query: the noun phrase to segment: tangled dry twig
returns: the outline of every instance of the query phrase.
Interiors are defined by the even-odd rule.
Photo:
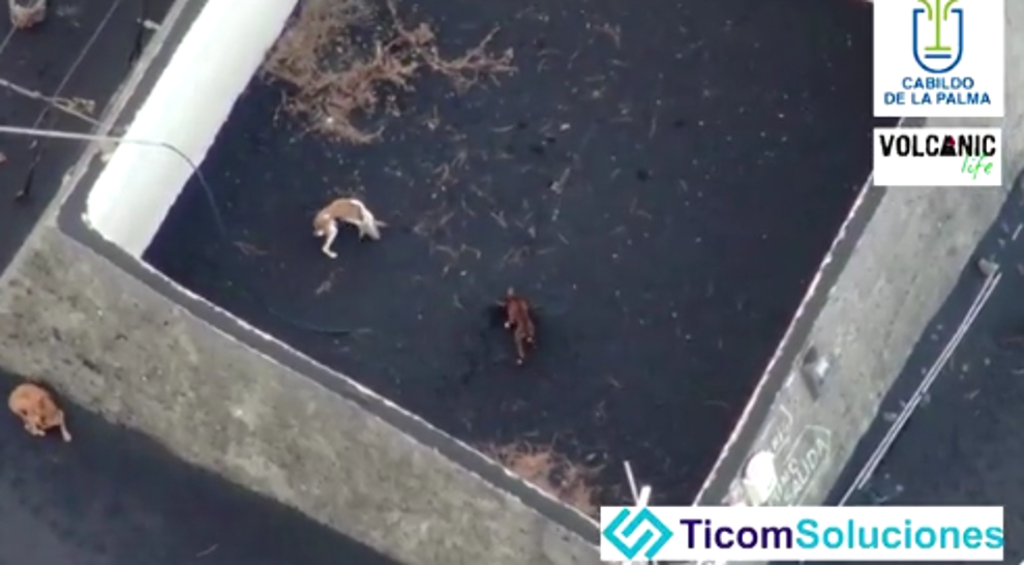
[[[388,2],[386,11],[391,23],[384,27],[387,40],[375,39],[371,50],[360,49],[353,38],[358,28],[372,19],[373,11],[360,0],[306,0],[288,28],[272,49],[264,65],[264,71],[272,78],[288,85],[291,90],[285,101],[285,111],[309,120],[311,130],[351,143],[366,144],[378,140],[383,132],[383,126],[368,131],[352,123],[359,116],[371,116],[386,102],[392,113],[398,114],[393,98],[386,95],[388,87],[406,92],[413,91],[413,81],[421,71],[429,70],[447,77],[458,92],[466,91],[483,77],[514,73],[512,49],[495,56],[486,51],[498,30],[493,30],[476,46],[457,58],[447,59],[440,55],[434,30],[426,22],[410,28],[402,20],[394,3]]]
[[[599,488],[593,484],[600,468],[591,468],[576,464],[549,445],[534,445],[524,442],[515,442],[505,445],[488,447],[484,451],[520,477],[587,515],[597,517],[599,509],[598,502]]]

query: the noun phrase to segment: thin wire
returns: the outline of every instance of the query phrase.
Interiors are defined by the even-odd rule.
[[[46,138],[121,144],[163,148],[171,151],[181,158],[192,170],[200,184],[207,198],[217,226],[222,235],[227,235],[227,229],[213,195],[212,187],[207,181],[201,170],[191,158],[178,148],[168,142],[135,139],[99,134],[71,132],[67,131],[0,125],[0,133],[7,133],[15,135],[33,136]]]
[[[56,108],[65,113],[78,118],[95,126],[102,125],[99,121],[73,108],[70,104],[64,102],[68,99],[62,99],[56,96],[48,97],[37,91],[30,90],[3,78],[0,78],[0,86],[24,97],[39,101]]]
[[[0,44],[0,57],[3,53],[14,34],[18,28],[14,26],[12,20],[11,28],[6,35],[3,40]]]
[[[107,25],[111,19],[114,13],[121,4],[122,0],[114,0],[104,17],[96,28],[67,72],[51,96],[51,100],[58,98],[70,79],[89,52],[102,31]],[[50,102],[33,124],[33,128],[38,127],[46,116],[49,110],[57,105]]]
[[[858,491],[864,488],[884,459],[895,441],[934,382],[942,373],[950,359],[966,334],[970,329],[978,315],[985,306],[1002,278],[1002,273],[997,271],[989,275],[956,331],[929,370],[897,418],[851,484],[837,506],[842,506]]]
[[[0,42],[0,55],[2,55],[10,40],[18,29],[18,28],[14,26],[12,21],[12,27],[4,38],[2,42]]]
[[[85,120],[94,126],[99,125],[97,121],[90,119],[70,108],[63,107],[59,102],[60,95],[84,59],[88,55],[100,34],[107,26],[116,10],[120,7],[122,0],[114,0],[101,21],[96,27],[51,96],[47,97],[40,93],[29,94],[16,85],[8,84],[8,88],[14,92],[30,98],[37,98],[42,100],[45,106],[32,124],[32,128],[38,128],[50,114],[50,110],[55,108],[69,114]],[[41,160],[44,149],[38,147],[38,139],[33,139],[27,148],[35,154],[30,166],[22,188],[15,196],[15,200],[20,200],[29,196],[36,167]],[[11,29],[0,48],[0,55],[16,28]]]
[[[33,123],[33,127],[38,127],[47,116],[50,110],[55,108],[89,123],[94,126],[99,125],[98,121],[69,107],[65,107],[59,103],[59,98],[64,89],[95,43],[101,33],[109,23],[115,11],[120,7],[122,0],[114,0],[104,16],[91,35],[51,96],[48,97],[39,92],[26,89],[6,80],[0,79],[0,84],[15,93],[28,98],[42,101],[47,105]],[[2,54],[17,28],[12,27],[0,45],[0,56]],[[34,140],[30,149],[36,145]]]

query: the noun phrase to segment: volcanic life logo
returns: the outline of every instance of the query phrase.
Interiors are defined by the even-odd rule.
[[[876,117],[1002,117],[1004,112],[1004,0],[882,0],[874,3],[874,105]]]
[[[875,128],[875,143],[873,181],[876,186],[902,187],[1002,187],[1002,133],[1000,128]]]

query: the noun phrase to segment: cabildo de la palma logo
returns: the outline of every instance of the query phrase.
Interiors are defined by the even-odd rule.
[[[877,0],[873,3],[874,17],[874,112],[876,117],[1004,117],[1004,0]]]

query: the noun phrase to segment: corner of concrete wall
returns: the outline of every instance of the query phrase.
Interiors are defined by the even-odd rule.
[[[188,180],[194,175],[194,165],[201,163],[230,114],[235,101],[246,88],[284,27],[296,4],[296,0],[248,0],[244,10],[237,10],[237,0],[206,0],[198,14],[187,23],[187,30],[160,71],[160,75],[142,103],[134,112],[124,135],[125,143],[119,143],[102,172],[95,180],[88,196],[88,220],[100,234],[137,258],[144,253]]]
[[[882,200],[812,322],[809,333],[779,347],[801,352],[811,345],[832,360],[828,382],[816,399],[799,375],[800,357],[790,358],[776,370],[784,372],[785,384],[771,399],[767,418],[740,423],[756,438],[740,453],[723,452],[723,460],[732,455],[732,465],[716,469],[700,502],[707,505],[745,496],[742,464],[761,449],[775,452],[779,483],[768,503],[778,505],[820,504],[824,502],[858,443],[876,415],[882,398],[900,373],[927,325],[946,299],[1013,188],[1024,164],[1024,104],[1019,95],[1024,89],[1024,35],[1016,33],[1024,23],[1024,3],[1006,3],[1006,82],[1007,102],[1004,119],[921,119],[923,127],[1002,126],[1004,188],[886,188]]]
[[[766,418],[744,422],[755,439],[732,455],[735,464],[720,470],[723,476],[709,479],[718,483],[700,503],[711,504],[737,500],[776,506],[793,506],[823,503],[876,414],[881,401],[900,372],[930,319],[948,296],[983,235],[988,231],[1007,195],[1006,189],[906,188],[887,189],[871,187],[865,190],[885,191],[833,285],[816,290],[825,298],[817,311],[807,313],[809,329],[801,335],[793,335],[779,347],[787,352],[766,378],[784,378],[781,390],[765,400],[770,403]],[[774,454],[777,479],[767,500],[752,500],[743,476],[745,460],[763,450]],[[800,374],[803,353],[811,346],[829,362],[826,381],[815,390]]]
[[[486,563],[493,565],[566,565],[598,562],[597,548],[516,499],[343,398],[261,356],[205,324],[51,227],[40,227],[23,249],[19,261],[5,274],[0,303],[0,360],[7,369],[52,383],[62,395],[114,421],[155,437],[184,459],[288,505],[403,562],[418,565]]]
[[[778,399],[792,417],[791,433],[806,439],[792,442],[790,451],[781,462],[780,484],[787,484],[788,491],[781,491],[779,503],[790,505],[822,503],[877,412],[879,404],[906,363],[909,356],[932,317],[945,300],[1005,201],[1006,192],[1003,188],[984,189],[934,188],[889,190],[812,327],[800,351],[812,345],[832,362],[820,395],[815,400],[804,380],[794,376],[800,369],[800,361],[789,368],[790,379]],[[765,427],[780,429],[770,423]]]

